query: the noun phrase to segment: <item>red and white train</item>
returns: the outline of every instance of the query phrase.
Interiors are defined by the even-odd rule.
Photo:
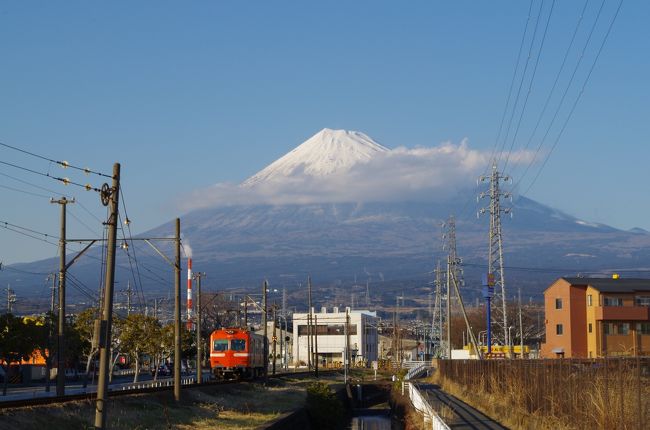
[[[244,329],[236,328],[226,328],[213,331],[210,337],[210,361],[212,374],[218,379],[235,378],[252,378],[263,375],[268,362],[267,356],[268,346],[268,340],[263,336]]]

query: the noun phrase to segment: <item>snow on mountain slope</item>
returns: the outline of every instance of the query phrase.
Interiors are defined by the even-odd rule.
[[[325,128],[285,155],[243,182],[241,186],[250,187],[261,182],[280,179],[299,174],[306,174],[312,176],[323,176],[348,170],[355,164],[366,162],[379,153],[390,151],[389,149],[377,143],[368,136],[361,132],[341,130],[333,130]]]

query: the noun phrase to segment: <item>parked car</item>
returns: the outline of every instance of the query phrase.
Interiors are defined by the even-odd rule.
[[[158,376],[171,376],[171,370],[165,365],[160,365],[158,368]],[[155,374],[155,368],[152,368],[151,371],[152,376],[156,375]]]

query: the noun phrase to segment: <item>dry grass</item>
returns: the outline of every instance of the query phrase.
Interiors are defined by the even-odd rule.
[[[305,381],[280,381],[274,380],[266,387],[259,384],[248,383],[187,389],[183,390],[181,403],[176,405],[171,392],[113,398],[108,401],[108,418],[109,428],[130,430],[151,429],[212,429],[217,428],[227,430],[255,428],[276,418],[283,413],[303,406],[305,398]],[[0,430],[35,429],[90,429],[94,421],[94,402],[74,402],[61,405],[23,408],[0,411]]]
[[[647,377],[638,375],[634,369],[612,366],[607,373],[601,368],[595,371],[589,369],[567,367],[552,377],[547,372],[544,378],[532,379],[521,370],[480,374],[466,380],[464,385],[436,374],[435,381],[447,392],[459,398],[514,430],[523,429],[545,430],[604,429],[645,429],[650,410],[650,387]]]

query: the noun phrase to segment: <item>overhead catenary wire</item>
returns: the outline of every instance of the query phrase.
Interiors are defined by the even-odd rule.
[[[22,166],[4,161],[0,160],[0,164],[1,164],[31,173],[45,177],[47,177],[60,182],[66,185],[74,185],[85,189],[89,191],[101,192],[101,189],[94,187],[89,184],[83,184],[73,181],[68,178],[63,178],[51,175],[52,174],[40,172],[33,169]]]
[[[66,161],[60,161],[49,158],[17,147],[0,142],[0,146],[2,146],[25,154],[53,163],[57,164],[65,168],[69,168],[77,170],[82,171],[87,174],[92,174],[108,178],[112,178],[112,176],[100,172],[94,171],[88,168],[83,168],[70,164]]]
[[[119,193],[125,217],[124,222],[127,227],[131,244],[133,251],[133,257],[139,282],[140,284],[136,283],[136,288],[139,288],[140,302],[141,300],[140,306],[143,307],[146,302],[142,280],[137,257],[136,250],[135,246],[133,246],[134,242],[130,224],[131,224],[128,214],[125,201],[124,193],[122,188],[120,185],[120,193]],[[125,231],[122,229],[123,235]],[[135,273],[134,275],[134,282],[135,280]],[[127,256],[128,254],[128,248],[127,250]]]

